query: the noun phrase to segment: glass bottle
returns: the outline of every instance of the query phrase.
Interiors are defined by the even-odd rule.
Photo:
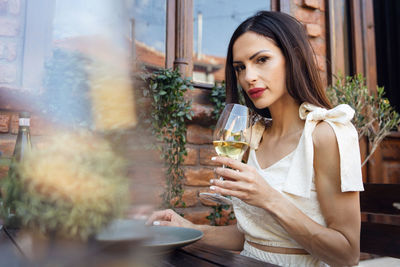
[[[15,169],[17,164],[22,160],[27,151],[31,150],[30,123],[30,116],[29,112],[19,112],[19,124],[18,133],[11,162],[6,180],[6,183],[3,184],[3,189],[5,194],[3,200],[3,205],[2,210],[5,221],[7,228],[20,228],[20,222],[19,218],[15,215],[16,207],[15,203],[19,200],[21,194],[20,189],[18,176]]]
[[[28,112],[20,112],[19,115],[19,126],[18,133],[14,150],[13,155],[11,167],[13,168],[13,163],[16,163],[21,161],[26,151],[31,149],[30,125],[30,113]]]

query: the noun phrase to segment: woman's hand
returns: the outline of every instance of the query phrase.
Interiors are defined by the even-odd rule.
[[[171,209],[167,209],[165,210],[157,211],[152,214],[148,219],[146,223],[148,225],[152,225],[171,226],[182,227],[191,228],[195,228],[195,224],[185,219],[181,216],[172,210]]]
[[[223,168],[216,168],[216,174],[223,177],[225,180],[214,179],[210,181],[211,185],[210,189],[223,195],[234,196],[251,205],[259,207],[268,210],[269,203],[282,197],[280,193],[271,187],[258,173],[254,167],[247,165],[236,160],[225,157],[213,157],[212,160],[216,162],[231,168],[233,169]]]

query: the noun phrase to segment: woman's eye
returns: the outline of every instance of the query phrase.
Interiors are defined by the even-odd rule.
[[[245,66],[243,65],[236,65],[235,67],[234,65],[234,70],[238,73],[245,69]]]
[[[257,60],[257,63],[265,63],[269,58],[265,56],[261,56],[263,57],[259,57]]]

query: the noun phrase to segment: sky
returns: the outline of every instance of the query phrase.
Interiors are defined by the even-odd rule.
[[[197,51],[197,15],[200,11],[203,15],[203,35],[202,50],[203,54],[219,56],[225,56],[229,40],[235,28],[244,20],[259,10],[270,10],[270,0],[265,0],[194,0],[194,9],[193,13],[194,21],[194,50]],[[135,18],[135,29],[136,39],[160,51],[164,52],[165,48],[166,6],[166,1],[162,0],[129,0],[130,4],[130,16]]]

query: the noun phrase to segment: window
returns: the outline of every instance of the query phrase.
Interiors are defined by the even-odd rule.
[[[23,56],[22,65],[21,82],[23,90],[26,90],[35,92],[39,92],[43,90],[43,86],[42,84],[45,58],[48,58],[51,50],[52,30],[52,25],[54,16],[55,2],[51,0],[40,0],[35,2],[31,1],[26,1],[26,21],[25,34],[23,44]]]
[[[129,5],[133,28],[132,33],[133,44],[132,49],[135,58],[140,66],[150,71],[165,67],[172,67],[174,63],[183,64],[188,66],[190,74],[195,82],[212,84],[217,81],[222,81],[224,77],[224,68],[226,52],[230,36],[239,23],[259,10],[270,10],[270,0],[253,0],[251,6],[240,0],[222,0],[212,1],[198,0],[177,2],[177,0],[130,0]],[[180,33],[179,41],[175,40]],[[182,51],[179,56],[176,51]]]
[[[143,67],[150,71],[165,67],[165,44],[166,22],[166,1],[154,0],[139,0],[133,1],[131,0],[129,6],[131,22],[131,31],[132,53],[138,68]]]
[[[250,3],[240,0],[219,0],[215,1],[199,0],[194,0],[193,9],[194,20],[193,39],[194,48],[193,61],[193,80],[196,82],[213,84],[215,82],[220,82],[224,80],[225,72],[224,67],[228,44],[231,36],[238,25],[248,17],[254,15],[258,10],[270,10],[270,1],[262,0],[254,0]]]
[[[54,51],[61,48],[78,51],[82,53],[101,53],[102,40],[108,39],[119,48],[107,47],[114,49],[127,49],[125,37],[129,34],[129,29],[128,18],[125,12],[123,1],[97,0],[40,0],[36,1],[27,1],[26,6],[26,23],[24,41],[23,55],[22,88],[29,89],[39,93],[45,89],[43,83],[46,78],[46,64],[50,63],[54,58]]]

